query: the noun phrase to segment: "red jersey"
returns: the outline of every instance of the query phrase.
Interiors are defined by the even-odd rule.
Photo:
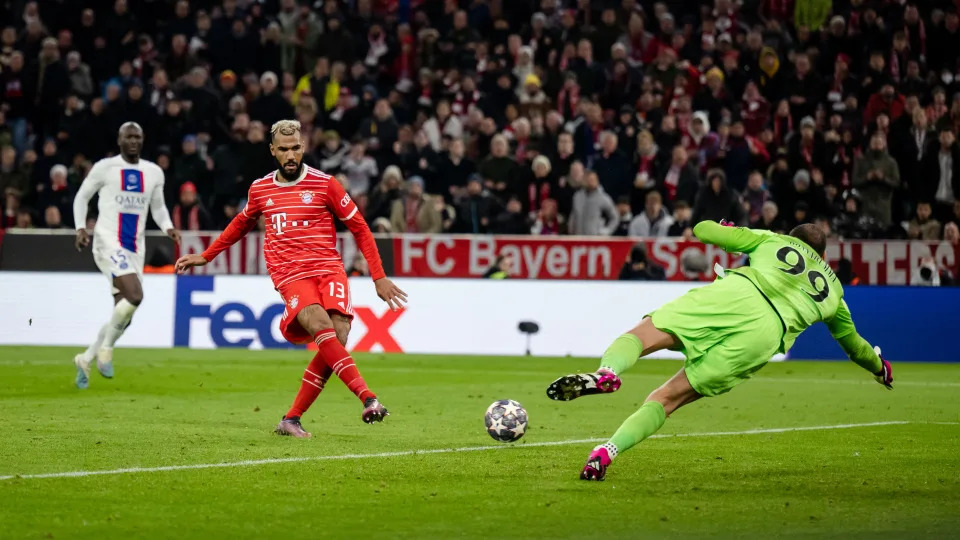
[[[267,270],[276,288],[301,279],[332,274],[345,274],[342,259],[336,248],[336,233],[333,220],[334,215],[344,223],[355,237],[359,248],[367,261],[372,279],[377,280],[385,275],[374,239],[356,204],[337,181],[331,176],[305,165],[300,176],[296,181],[282,182],[276,179],[276,171],[255,181],[250,187],[246,206],[202,255],[208,262],[255,227],[261,215],[265,216],[264,253]]]

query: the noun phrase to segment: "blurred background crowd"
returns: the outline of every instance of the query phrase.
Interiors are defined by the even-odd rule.
[[[250,183],[275,168],[268,150],[270,124],[291,117],[303,123],[307,163],[340,178],[378,232],[690,236],[693,222],[724,219],[777,232],[810,221],[843,239],[902,238],[960,241],[960,146],[960,18],[955,0],[591,0],[0,0],[0,188],[4,196],[3,227],[72,227],[72,197],[93,162],[116,152],[116,130],[123,121],[140,122],[146,133],[144,156],[166,170],[166,199],[178,228],[193,230],[221,229],[243,204]]]

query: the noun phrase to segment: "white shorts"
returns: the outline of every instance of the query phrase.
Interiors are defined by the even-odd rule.
[[[134,273],[142,283],[143,279],[144,260],[143,256],[129,250],[115,246],[107,247],[95,247],[93,250],[94,260],[97,266],[106,277],[111,285],[112,295],[121,292],[113,284],[114,278]]]

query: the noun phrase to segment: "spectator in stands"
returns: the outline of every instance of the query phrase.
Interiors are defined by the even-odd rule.
[[[939,240],[941,236],[941,223],[932,217],[932,207],[930,203],[926,201],[921,201],[916,205],[915,215],[908,225],[908,237],[912,239],[933,240]]]
[[[21,194],[27,192],[29,181],[28,175],[16,164],[17,154],[16,149],[12,146],[4,146],[0,152],[0,192],[5,192],[9,189],[14,189]]]
[[[629,228],[629,236],[634,237],[662,237],[667,236],[670,228],[674,223],[673,218],[662,205],[662,197],[658,191],[651,191],[646,195],[645,210],[635,217],[632,221]]]
[[[16,212],[16,218],[14,227],[22,229],[30,229],[34,228],[32,212],[28,209],[24,209],[22,208]]]
[[[349,180],[352,196],[357,197],[367,193],[371,188],[379,174],[377,162],[366,154],[367,143],[362,139],[356,138],[349,147],[349,151],[343,160],[340,169]]]
[[[435,116],[432,117],[423,124],[423,129],[427,136],[434,151],[438,152],[442,151],[441,142],[443,135],[447,135],[455,140],[463,138],[463,127],[459,117],[452,114],[450,101],[442,100],[437,103],[435,111]]]
[[[779,233],[785,233],[787,230],[787,226],[784,220],[779,214],[779,207],[774,201],[768,200],[763,205],[761,211],[761,215],[759,219],[751,224],[752,228],[767,230]]]
[[[794,174],[793,181],[793,191],[788,200],[794,203],[804,202],[811,216],[822,215],[826,213],[825,203],[826,201],[822,186],[822,176],[819,177],[819,182],[813,180],[813,176],[806,169],[800,169]],[[813,172],[819,174],[817,170]]]
[[[508,200],[506,205],[494,219],[491,225],[491,232],[494,234],[529,234],[530,230],[530,225],[527,219],[527,214],[523,212],[523,207],[519,198],[515,196],[511,196]]]
[[[689,163],[687,150],[681,144],[673,147],[669,166],[664,168],[662,175],[657,179],[657,188],[661,193],[668,205],[674,205],[680,201],[686,201],[688,205],[693,205],[699,188],[698,174],[695,168]]]
[[[72,227],[63,222],[61,213],[58,206],[47,206],[44,212],[44,226],[49,229],[72,229]]]
[[[863,113],[863,121],[864,125],[869,125],[877,120],[880,114],[886,114],[891,120],[895,120],[904,113],[905,107],[905,99],[903,95],[896,92],[895,88],[893,83],[888,80],[881,85],[879,92],[870,96]]]
[[[574,235],[589,236],[609,236],[615,230],[618,218],[615,206],[611,198],[600,184],[599,177],[595,171],[587,171],[583,187],[574,196],[572,209],[569,224],[570,233]]]
[[[71,189],[68,183],[68,170],[66,166],[57,164],[49,169],[49,184],[44,186],[38,197],[38,207],[45,209],[49,207],[56,207],[59,211],[61,222],[73,222],[73,201],[75,194],[75,190]]]
[[[851,192],[845,197],[844,210],[833,222],[833,228],[839,235],[842,239],[851,240],[876,238],[881,227],[875,219],[864,215],[861,211],[861,201],[859,195],[855,192]]]
[[[506,137],[501,134],[497,134],[491,140],[491,154],[479,164],[478,171],[483,178],[487,188],[502,197],[518,193],[516,182],[518,171],[517,162],[509,156],[509,144]]]
[[[712,169],[707,174],[707,181],[697,194],[696,202],[693,209],[693,219],[695,223],[705,220],[717,221],[724,220],[731,221],[735,223],[743,223],[743,210],[738,194],[727,186],[725,173],[718,169]]]
[[[743,194],[744,209],[747,215],[747,222],[751,225],[759,221],[762,215],[762,210],[765,203],[771,199],[770,193],[766,188],[764,184],[764,179],[760,171],[754,170],[749,175],[746,188]]]
[[[632,248],[627,260],[622,268],[618,277],[619,280],[643,281],[661,281],[667,279],[664,268],[648,260],[646,245],[639,243]]]
[[[340,134],[332,130],[323,132],[321,144],[314,153],[319,169],[329,174],[339,174],[344,168],[347,156],[351,149],[350,145],[342,141]],[[376,176],[375,170],[371,178]],[[357,190],[353,186],[352,190]]]
[[[408,179],[403,197],[393,201],[390,216],[392,230],[397,233],[437,233],[442,231],[442,219],[440,214],[430,198],[424,194],[424,179],[418,176],[413,176]]]
[[[960,245],[960,227],[954,222],[950,222],[945,225],[944,230],[944,240],[951,245],[956,246]]]
[[[863,211],[867,216],[876,220],[880,227],[884,229],[889,228],[892,222],[892,200],[893,192],[900,187],[899,170],[896,163],[887,151],[885,137],[879,132],[870,137],[869,150],[854,162],[853,184],[860,192],[863,205]]]
[[[567,233],[563,217],[559,212],[557,201],[553,199],[545,199],[542,204],[536,220],[530,230],[530,234],[537,235],[557,235]]]
[[[462,192],[468,181],[475,173],[475,166],[473,162],[465,157],[465,147],[462,139],[453,139],[450,144],[448,155],[441,158],[438,168],[436,189],[431,191],[447,194],[456,198]]]
[[[681,237],[686,240],[693,239],[693,227],[695,224],[692,220],[692,209],[686,201],[678,201],[674,209],[673,218],[673,222],[668,231],[667,235],[673,237]]]
[[[461,201],[457,210],[458,225],[456,227],[456,232],[477,234],[488,232],[491,220],[497,211],[496,201],[484,191],[482,178],[474,173],[466,183],[466,195]]]
[[[956,142],[956,137],[951,126],[945,124],[940,127],[939,140],[931,145],[931,151],[927,153],[921,167],[922,173],[917,179],[912,179],[915,185],[914,191],[918,200],[934,201],[934,214],[940,221],[945,221],[952,217],[954,201],[960,192],[960,147]]]
[[[197,188],[193,182],[187,181],[180,185],[178,203],[173,207],[173,211],[171,217],[175,227],[179,230],[188,230],[197,231],[214,229],[213,221],[208,211],[200,201],[197,194]]]
[[[368,221],[373,221],[381,217],[385,219],[392,230],[392,226],[390,223],[390,216],[393,209],[394,202],[398,200],[402,197],[401,188],[403,184],[403,178],[401,170],[396,166],[388,166],[384,172],[380,181],[377,185],[369,194],[369,201],[366,206],[366,217]]]
[[[630,225],[634,218],[631,208],[630,200],[625,196],[621,196],[616,202],[616,207],[618,218],[617,226],[612,234],[614,236],[628,236],[629,234]]]

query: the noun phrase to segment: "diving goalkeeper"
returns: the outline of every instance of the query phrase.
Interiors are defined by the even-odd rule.
[[[646,316],[634,329],[616,339],[604,353],[597,373],[570,375],[559,378],[548,387],[547,396],[564,402],[585,395],[613,392],[621,386],[619,375],[632,367],[639,358],[663,349],[680,350],[685,356],[684,368],[648,396],[640,409],[628,418],[606,444],[595,447],[581,473],[581,480],[602,480],[611,461],[661,428],[667,416],[680,407],[698,399],[724,394],[762,368],[774,354],[787,352],[801,331],[822,320],[850,359],[874,375],[877,381],[892,389],[891,365],[856,332],[839,280],[823,258],[827,239],[820,228],[812,224],[799,225],[788,236],[704,221],[696,225],[693,233],[704,243],[716,245],[729,252],[748,254],[749,266],[724,271],[713,284],[694,289]]]

